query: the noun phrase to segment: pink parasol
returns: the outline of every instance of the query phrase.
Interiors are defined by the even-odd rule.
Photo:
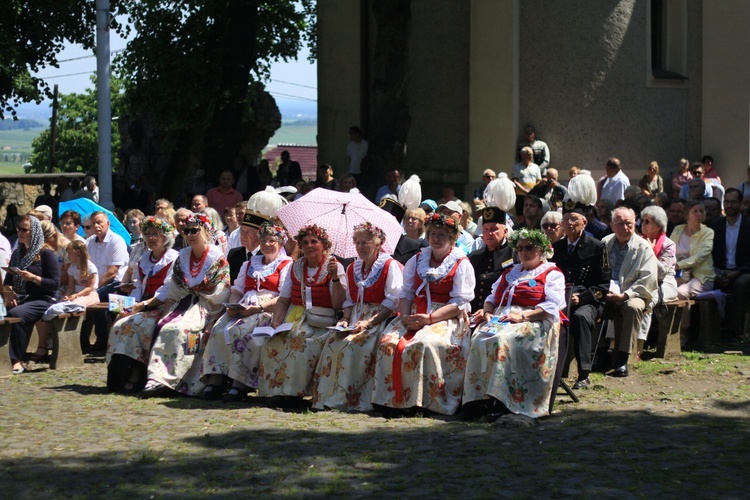
[[[403,228],[391,214],[381,209],[358,192],[342,193],[320,188],[316,188],[307,194],[276,211],[276,215],[284,224],[290,235],[295,236],[302,227],[313,224],[323,227],[327,231],[332,242],[332,254],[344,258],[356,257],[357,253],[352,240],[353,230],[356,225],[366,222],[370,222],[384,231],[386,238],[383,244],[383,251],[392,254],[403,232]]]

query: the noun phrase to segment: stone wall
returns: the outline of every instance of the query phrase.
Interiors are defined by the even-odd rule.
[[[42,187],[44,183],[49,182],[53,185],[52,193],[54,196],[56,183],[62,175],[70,179],[77,177],[83,179],[86,174],[27,174],[18,176],[6,175],[0,175],[0,222],[5,220],[8,204],[14,204],[18,209],[18,213],[22,216],[34,208],[34,202],[39,195],[43,194]]]

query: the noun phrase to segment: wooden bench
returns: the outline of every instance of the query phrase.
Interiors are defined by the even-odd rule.
[[[12,375],[12,365],[10,359],[9,344],[12,324],[19,323],[21,322],[21,318],[7,317],[0,321],[0,377],[4,377]]]
[[[680,329],[682,321],[682,315],[687,312],[686,308],[696,303],[692,300],[687,300],[677,299],[663,303],[667,310],[665,314],[654,314],[658,322],[658,340],[657,344],[656,357],[663,358],[674,356],[679,356],[681,353],[681,344]]]

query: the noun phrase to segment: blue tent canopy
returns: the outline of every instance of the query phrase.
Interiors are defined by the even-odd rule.
[[[58,217],[67,210],[72,210],[78,212],[83,219],[96,211],[101,211],[107,214],[111,224],[110,229],[123,238],[128,246],[130,245],[131,237],[125,227],[112,212],[101,206],[86,198],[78,198],[76,199],[59,203],[58,213]],[[83,237],[86,237],[82,226],[77,232]]]

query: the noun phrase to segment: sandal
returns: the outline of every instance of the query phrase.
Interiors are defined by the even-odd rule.
[[[229,403],[238,402],[242,401],[247,399],[247,391],[236,387],[231,387],[227,393],[223,396],[222,400]]]
[[[35,352],[29,355],[29,361],[36,363],[38,363],[49,362],[50,360],[49,352],[47,351],[46,350],[44,354],[39,354]]]
[[[12,373],[15,375],[18,375],[23,373],[26,371],[25,367],[21,366],[22,367],[12,369]]]
[[[222,398],[223,391],[221,386],[217,385],[209,384],[205,388],[201,398],[207,400],[218,400]]]

